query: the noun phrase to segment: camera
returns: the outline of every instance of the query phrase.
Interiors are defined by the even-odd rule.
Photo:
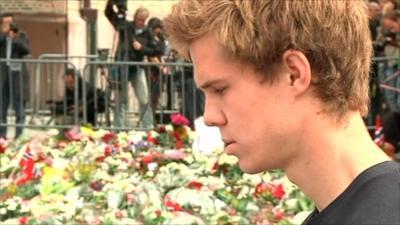
[[[112,0],[113,4],[117,7],[118,10],[117,15],[119,19],[125,19],[127,8],[127,0]]]
[[[123,29],[125,25],[126,19],[127,4],[127,0],[109,0],[109,4],[110,2],[114,7],[115,5],[116,10],[117,10],[116,14],[117,22],[116,20],[117,28],[119,29]]]
[[[10,26],[10,30],[16,33],[20,30],[19,29],[16,23],[11,23]]]

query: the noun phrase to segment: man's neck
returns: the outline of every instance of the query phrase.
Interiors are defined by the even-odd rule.
[[[313,131],[307,132],[309,134],[304,137],[309,146],[304,146],[302,155],[285,169],[290,180],[296,184],[305,194],[313,200],[320,211],[327,207],[333,201],[345,190],[360,173],[374,165],[390,159],[375,144],[371,139],[362,119],[359,115],[355,113],[349,116],[347,125],[335,126],[326,121],[317,121],[311,122]]]

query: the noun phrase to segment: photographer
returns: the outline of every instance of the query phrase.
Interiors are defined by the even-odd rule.
[[[101,113],[105,111],[105,93],[101,90],[92,86],[87,82],[85,82],[73,68],[67,68],[64,78],[65,84],[65,95],[64,100],[60,101],[55,101],[51,100],[47,101],[52,111],[56,116],[56,124],[66,125],[70,125],[74,123],[74,117],[76,112],[78,116],[82,120],[84,110],[83,109],[84,97],[86,97],[86,114],[87,122],[96,127],[96,113]],[[78,96],[78,102],[75,101],[75,91]],[[85,85],[86,92],[83,96],[83,85]]]
[[[16,127],[15,138],[16,138],[22,134],[25,119],[24,104],[24,97],[28,96],[29,78],[27,72],[25,63],[15,62],[0,62],[0,122],[6,124],[7,122],[7,115],[10,99],[14,109],[16,117],[16,123],[18,126]],[[0,16],[0,58],[9,60],[12,59],[20,59],[29,54],[29,39],[27,34],[19,30],[15,22],[13,15],[7,13]],[[6,138],[7,129],[6,126],[0,126],[0,137]]]
[[[146,21],[149,16],[149,11],[145,8],[141,7],[137,9],[134,15],[133,21],[126,20],[126,9],[127,11],[126,1],[116,0],[109,0],[106,5],[105,14],[108,19],[114,27],[119,33],[119,41],[115,57],[115,61],[126,61],[143,62],[145,56],[154,55],[155,49],[150,45],[152,37],[146,26]],[[143,127],[149,129],[153,128],[153,121],[152,110],[149,104],[149,92],[145,70],[139,66],[128,66],[128,68],[124,67],[119,67],[116,70],[115,78],[123,85],[130,82],[134,90],[139,103],[139,119],[142,123]],[[120,128],[125,120],[124,109],[126,107],[127,99],[127,93],[124,88],[120,87],[117,95],[116,104],[117,102],[114,124]]]

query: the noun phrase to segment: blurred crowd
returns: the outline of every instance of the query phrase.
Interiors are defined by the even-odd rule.
[[[373,42],[375,60],[371,72],[370,92],[371,100],[371,105],[368,124],[373,125],[383,126],[383,133],[384,141],[378,142],[389,152],[399,151],[400,133],[400,59],[400,2],[396,0],[371,0],[368,2],[369,14],[369,25]]]
[[[156,124],[154,120],[159,104],[161,91],[166,88],[167,98],[166,109],[172,109],[173,89],[179,88],[184,91],[177,91],[184,94],[180,95],[182,102],[182,112],[193,123],[194,119],[202,114],[203,100],[202,94],[195,88],[193,77],[193,71],[192,67],[171,67],[154,65],[146,68],[134,65],[127,67],[120,67],[113,70],[113,78],[118,81],[125,77],[128,82],[132,86],[139,104],[139,120],[144,128],[150,129]],[[127,2],[119,0],[108,0],[105,10],[105,15],[119,35],[118,44],[115,53],[115,60],[119,61],[134,62],[165,63],[164,62],[184,62],[169,45],[163,28],[162,19],[155,17],[149,18],[150,13],[148,9],[143,7],[136,8],[132,20],[126,18]],[[123,97],[117,99],[114,124],[119,127],[125,120],[124,115],[127,98]],[[126,95],[126,88],[120,88],[121,92],[117,95],[122,96]],[[181,78],[181,82],[173,82],[172,79]]]

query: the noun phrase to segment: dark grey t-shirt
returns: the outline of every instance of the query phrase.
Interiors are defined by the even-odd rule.
[[[333,224],[337,225],[348,224],[390,225],[400,225],[400,164],[392,161],[388,161],[373,166],[361,173],[349,186],[349,187],[321,212],[314,210],[310,215],[303,223],[304,225],[319,224]]]

